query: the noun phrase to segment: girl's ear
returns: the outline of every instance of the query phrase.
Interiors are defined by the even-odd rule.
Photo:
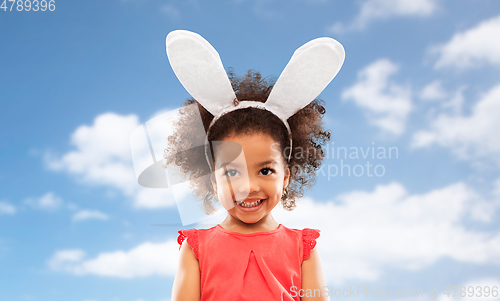
[[[286,167],[285,170],[285,175],[284,179],[283,188],[287,188],[288,184],[289,186],[290,175],[290,171],[289,167]]]

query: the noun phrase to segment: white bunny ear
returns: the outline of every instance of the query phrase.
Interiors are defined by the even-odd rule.
[[[344,61],[345,53],[343,46],[337,41],[331,38],[324,37],[315,39],[305,44],[296,50],[274,86],[265,104],[267,108],[269,108],[282,119],[286,120],[317,97],[338,73]]]
[[[206,109],[214,116],[218,116],[222,109],[232,104],[236,97],[230,82],[217,51],[213,48],[211,44],[198,34],[184,30],[177,30],[168,34],[166,41],[166,49],[169,60],[174,72],[179,80],[188,92]]]

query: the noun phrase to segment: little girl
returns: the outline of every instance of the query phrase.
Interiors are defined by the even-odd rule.
[[[330,140],[330,134],[322,128],[322,117],[325,111],[320,100],[315,99],[338,72],[344,60],[344,48],[336,41],[329,38],[315,39],[298,49],[276,83],[261,78],[260,74],[250,71],[243,77],[237,77],[231,71],[228,78],[217,53],[209,43],[197,34],[186,31],[174,31],[167,36],[167,53],[174,72],[193,98],[187,101],[185,107],[197,105],[209,144],[202,148],[189,144],[194,115],[185,111],[178,123],[176,131],[169,138],[169,146],[165,152],[166,163],[175,163],[191,179],[196,195],[201,197],[205,213],[214,211],[214,202],[219,201],[229,214],[223,222],[208,229],[179,230],[180,260],[172,291],[172,301],[187,300],[328,300],[326,286],[316,245],[320,230],[306,228],[302,230],[288,228],[274,220],[272,211],[279,203],[287,210],[293,210],[296,205],[295,199],[302,196],[304,188],[312,185],[323,158],[322,146]],[[179,152],[189,148],[189,152]]]

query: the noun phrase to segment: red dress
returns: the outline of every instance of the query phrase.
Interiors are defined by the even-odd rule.
[[[186,238],[199,262],[201,286],[201,301],[228,301],[236,300],[247,301],[264,300],[299,301],[300,298],[297,293],[301,287],[301,269],[302,261],[308,258],[316,243],[320,230],[306,228],[302,230],[286,228],[281,223],[277,229],[270,231],[245,234],[225,230],[219,225],[206,229],[194,229],[180,230],[178,240],[180,245]]]

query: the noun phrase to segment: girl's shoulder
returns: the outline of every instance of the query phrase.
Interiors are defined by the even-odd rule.
[[[196,257],[198,258],[199,240],[200,231],[202,233],[207,232],[211,232],[215,230],[216,226],[206,229],[198,229],[192,228],[190,229],[178,230],[178,236],[177,241],[179,245],[179,251],[183,243],[186,239],[187,244],[191,247]]]
[[[311,251],[316,245],[317,244],[316,239],[319,238],[321,230],[317,229],[309,228],[298,229],[285,227],[286,230],[296,233],[299,237],[301,247],[302,259],[305,260],[309,258]]]
[[[306,238],[313,238],[315,239],[319,237],[320,235],[321,230],[313,228],[302,228],[304,229],[289,228],[285,226],[282,227],[288,231],[291,231],[299,234]]]

